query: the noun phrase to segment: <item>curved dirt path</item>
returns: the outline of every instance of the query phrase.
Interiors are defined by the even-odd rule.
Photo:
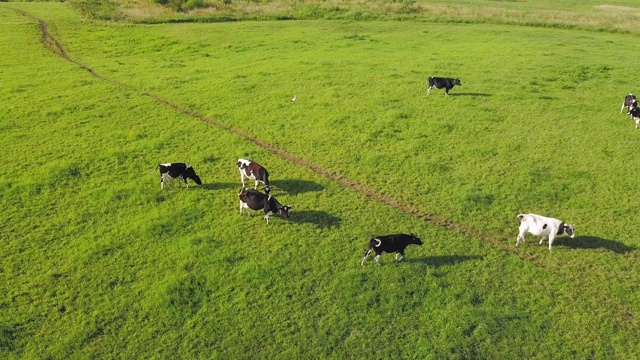
[[[49,33],[47,23],[36,17],[21,10],[15,10],[22,15],[38,22],[42,34],[41,41],[51,52],[85,70],[95,77],[113,84],[117,86],[140,94],[173,108],[182,113],[232,133],[280,157],[307,168],[314,172],[381,203],[428,222],[472,237],[478,237],[500,248],[509,250],[509,246],[505,246],[502,242],[492,241],[489,236],[483,236],[480,232],[467,229],[455,224],[451,221],[439,218],[415,208],[399,202],[392,198],[371,189],[357,182],[350,180],[339,174],[331,171],[288,152],[276,146],[261,140],[241,130],[207,117],[175,103],[170,100],[149,92],[137,89],[122,82],[112,79],[100,74],[88,66],[73,59],[69,56],[62,44]]]

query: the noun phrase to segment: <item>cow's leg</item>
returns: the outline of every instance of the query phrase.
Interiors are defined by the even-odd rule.
[[[625,107],[625,103],[623,102],[620,112],[621,114],[622,112]]]
[[[382,265],[379,263],[379,259],[381,255],[379,254],[377,254],[374,259],[375,259],[376,262],[378,266]]]
[[[401,261],[404,257],[404,252],[396,252],[396,261]]]
[[[427,93],[429,96],[430,91],[432,87],[433,86],[429,86],[428,89]]]
[[[239,208],[240,210],[240,215],[242,215],[244,209],[247,209],[248,218],[252,216],[251,211],[252,210],[248,208],[248,206],[241,201],[240,202]]]
[[[162,174],[161,177],[161,189],[162,191],[165,184],[169,185],[169,178],[168,174]]]
[[[634,117],[635,123],[635,129],[638,129],[638,126],[640,122],[640,117]]]
[[[518,247],[520,242],[525,242],[525,232],[521,231],[518,235],[516,241],[516,247]]]
[[[549,238],[549,251],[551,251],[553,241],[554,241],[555,236],[556,235],[553,234],[549,235],[548,240]]]
[[[448,91],[449,93],[450,88],[445,88],[445,95],[449,96],[448,95]]]
[[[371,247],[370,249],[367,250],[361,262],[361,266],[364,266],[364,263],[365,261],[372,251]]]
[[[269,224],[269,214],[265,214],[264,218],[265,218],[267,224]]]
[[[549,237],[547,236],[542,236],[539,242],[539,245],[543,245],[542,244],[546,237],[547,238]]]
[[[254,190],[255,188],[257,191],[258,183],[259,185],[259,180],[255,180]]]
[[[244,176],[242,172],[240,172],[242,187],[242,189],[246,189],[245,188]]]

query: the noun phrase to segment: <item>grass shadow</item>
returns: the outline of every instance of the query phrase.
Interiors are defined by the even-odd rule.
[[[301,224],[312,224],[318,227],[323,228],[328,228],[339,227],[342,220],[341,218],[334,216],[323,211],[312,210],[294,211],[296,209],[292,209],[289,220],[294,223]]]
[[[451,255],[446,255],[444,256],[437,256],[414,258],[407,258],[402,260],[411,263],[420,263],[434,267],[439,267],[447,265],[454,265],[462,262],[476,260],[481,260],[484,258],[481,256]]]
[[[206,190],[218,190],[229,189],[233,188],[237,190],[242,186],[235,183],[204,183],[198,186]]]
[[[483,97],[491,97],[492,95],[493,94],[483,93],[450,93],[449,96],[464,96]]]
[[[290,195],[295,195],[308,192],[315,192],[324,190],[323,186],[315,182],[306,180],[294,179],[289,179],[287,180],[275,180],[270,182],[271,186]]]
[[[603,248],[619,254],[625,254],[637,249],[636,248],[615,240],[610,240],[593,236],[577,236],[573,239],[564,237],[555,239],[553,246],[562,245],[570,248],[583,249],[594,249]]]

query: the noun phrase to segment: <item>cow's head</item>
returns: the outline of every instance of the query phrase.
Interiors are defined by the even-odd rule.
[[[264,188],[264,192],[267,194],[269,194],[271,190],[271,189],[270,185],[265,185]]]
[[[454,79],[453,82],[455,85],[461,86],[461,84],[460,79]]]
[[[423,243],[420,238],[416,235],[412,233],[411,232],[412,241],[411,243],[422,246],[420,245],[424,244]]]
[[[194,176],[190,178],[197,184],[200,185],[202,184],[202,182],[199,176],[198,176],[194,174]]]
[[[564,233],[571,237],[569,238],[574,238],[575,236],[574,227],[575,229],[574,225],[568,224],[564,224]]]
[[[281,206],[279,210],[280,214],[282,214],[287,220],[289,217],[289,213],[288,213],[291,208],[290,206]]]

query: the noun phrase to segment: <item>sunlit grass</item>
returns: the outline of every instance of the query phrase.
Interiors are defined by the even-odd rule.
[[[0,6],[0,51],[3,60],[0,122],[4,161],[11,169],[0,174],[0,257],[0,357],[15,358],[437,358],[632,358],[639,353],[637,249],[640,233],[631,215],[639,209],[635,182],[637,131],[618,111],[624,94],[636,91],[632,76],[639,47],[627,35],[476,24],[324,21],[162,25],[150,26],[87,22],[60,4],[11,4]],[[260,215],[239,216],[237,197],[240,181],[234,162],[238,157],[253,158],[268,167],[278,200],[293,206],[290,222],[275,216],[268,227]],[[150,92],[242,131],[450,225],[440,226],[384,204],[270,152],[245,139],[180,112],[143,93]],[[559,238],[552,252],[530,240],[515,250],[516,213],[532,211],[559,217],[576,224],[577,239]],[[382,256],[383,266],[359,266],[368,237],[390,232],[416,232],[426,244],[408,249],[406,262],[394,264],[392,255]],[[202,186],[161,191],[155,165],[172,161],[189,161],[203,179]],[[104,76],[133,87],[122,89],[51,53],[41,45],[38,23],[9,9],[17,7],[46,20],[71,57]],[[440,90],[426,95],[425,77],[437,74],[463,79],[447,98]]]

